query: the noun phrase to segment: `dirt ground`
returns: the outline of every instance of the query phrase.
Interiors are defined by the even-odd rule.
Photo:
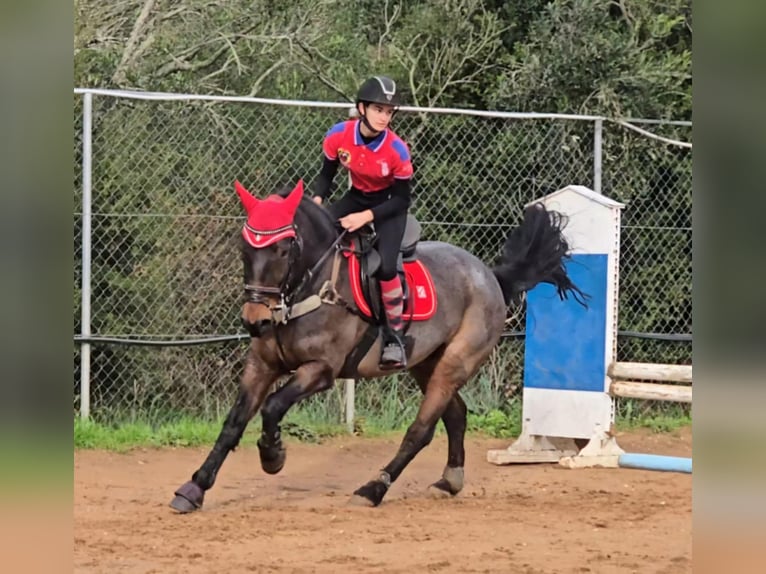
[[[167,506],[174,491],[200,465],[208,449],[141,449],[125,454],[83,450],[75,453],[75,571],[89,573],[200,573],[204,572],[327,573],[496,572],[530,574],[613,574],[646,573],[669,574],[691,572],[691,475],[622,469],[567,470],[554,465],[522,465],[499,467],[486,463],[486,450],[507,447],[508,440],[468,438],[465,490],[451,500],[430,499],[425,488],[439,477],[446,459],[446,437],[440,436],[412,462],[377,509],[346,505],[351,493],[393,456],[399,439],[337,438],[319,445],[288,443],[287,465],[279,475],[269,477],[260,469],[257,448],[240,448],[227,459],[212,490],[208,491],[202,512],[178,516]],[[617,438],[625,451],[691,456],[691,429],[670,434],[624,433]]]

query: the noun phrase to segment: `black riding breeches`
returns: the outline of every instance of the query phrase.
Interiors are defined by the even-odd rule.
[[[406,225],[407,212],[403,211],[381,221],[373,221],[377,237],[377,249],[381,257],[381,265],[375,275],[378,280],[391,280],[397,275],[397,261]],[[366,210],[379,204],[387,199],[387,194],[383,192],[361,196],[360,192],[352,190],[327,208],[336,220],[349,214]]]

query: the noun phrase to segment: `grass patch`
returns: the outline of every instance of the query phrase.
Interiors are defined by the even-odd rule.
[[[223,420],[210,421],[188,418],[157,424],[135,421],[107,424],[91,420],[83,420],[76,418],[74,422],[74,447],[81,449],[103,449],[121,452],[140,447],[192,447],[201,446],[212,447],[223,425]],[[284,422],[282,426],[283,435],[305,442],[319,442],[323,438],[345,433],[345,429],[342,425],[314,424],[303,421],[299,416]],[[260,433],[260,424],[248,426],[239,445],[255,445]]]
[[[207,421],[188,418],[159,424],[151,424],[143,422],[131,422],[107,424],[90,420],[86,421],[76,418],[74,422],[74,447],[78,449],[103,449],[121,452],[140,447],[212,447],[220,431],[223,421]],[[493,409],[483,413],[468,412],[467,432],[494,438],[516,438],[521,430],[521,406],[513,403],[507,410]],[[306,414],[297,412],[285,419],[282,426],[283,435],[302,442],[317,443],[329,437],[346,435],[345,426],[337,423],[319,422],[312,421]],[[659,433],[675,431],[691,424],[691,418],[663,415],[618,421],[618,429],[625,430],[647,428]],[[398,427],[380,424],[380,420],[358,417],[355,422],[355,435],[367,437],[384,437],[403,434],[411,421],[402,421]],[[245,432],[240,444],[254,446],[260,433],[260,421],[255,421]],[[437,426],[436,436],[446,434],[441,421]]]
[[[627,399],[618,399],[617,406],[616,427],[621,430],[627,430],[645,428],[659,433],[664,432],[672,432],[692,424],[691,411],[691,405],[678,403],[667,403]]]
[[[212,445],[221,427],[221,423],[187,418],[159,424],[151,424],[139,421],[132,421],[120,423],[106,424],[90,420],[75,419],[74,430],[74,448],[94,448],[121,451],[136,447],[189,446]],[[249,438],[246,433],[243,443]]]
[[[656,415],[628,420],[621,420],[617,421],[617,428],[621,430],[629,430],[642,428],[646,428],[658,433],[672,432],[685,427],[692,425],[692,420],[690,416],[686,415],[681,416],[669,415]]]
[[[495,438],[515,438],[521,433],[521,409],[512,405],[509,411],[494,409],[484,414],[480,414],[468,413],[468,432],[474,432]]]
[[[103,449],[121,452],[140,447],[212,447],[221,429],[224,420],[209,421],[186,417],[160,423],[133,421],[108,423],[74,418],[74,446],[78,449]],[[346,435],[346,425],[321,417],[317,420],[316,413],[310,408],[291,411],[282,423],[282,435],[304,442],[317,443],[328,437]],[[513,407],[509,412],[495,409],[482,413],[469,412],[467,432],[498,438],[509,438],[519,435],[521,422],[521,409]],[[381,437],[403,434],[413,419],[416,412],[413,405],[412,412],[401,413],[397,416],[366,416],[362,412],[355,420],[354,429],[356,436]],[[260,433],[260,420],[254,419],[244,434],[240,444],[254,446]],[[436,435],[446,434],[442,422],[437,425]]]
[[[74,447],[82,449],[94,448],[121,451],[139,447],[212,447],[224,423],[222,418],[212,420],[201,417],[182,416],[177,413],[154,412],[143,420],[127,413],[107,420],[116,422],[86,421],[74,418]],[[394,375],[374,382],[364,381],[357,385],[354,432],[357,436],[374,437],[401,437],[416,416],[422,397],[410,377]],[[492,385],[489,378],[479,377],[479,384],[467,387],[460,392],[468,408],[467,432],[493,438],[513,439],[521,433],[522,409],[520,398],[505,399],[501,388]],[[283,436],[304,442],[319,442],[328,437],[344,435],[348,432],[342,421],[344,399],[342,385],[330,391],[306,400],[289,411],[282,424]],[[646,402],[623,401],[618,404],[617,428],[621,430],[648,428],[655,432],[672,432],[691,424],[691,412],[687,405],[653,405]],[[249,425],[240,444],[255,445],[261,429],[261,421],[258,415]],[[436,436],[445,434],[443,423],[438,422]]]

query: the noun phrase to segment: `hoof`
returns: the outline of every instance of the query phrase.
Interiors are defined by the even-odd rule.
[[[259,452],[262,469],[269,474],[276,474],[280,472],[284,466],[286,458],[286,449],[282,446],[266,448],[259,445]]]
[[[378,480],[372,480],[355,491],[350,503],[355,505],[378,506],[381,502],[389,487],[382,481]],[[356,499],[361,499],[367,502],[358,501]]]
[[[455,495],[463,489],[464,483],[464,467],[455,467],[445,466],[442,476],[442,479],[433,485],[438,488],[442,488],[446,487],[446,489],[451,495]]]
[[[377,506],[373,502],[366,497],[354,494],[349,500],[348,503],[349,506],[366,507],[371,508]]]
[[[175,492],[175,496],[169,505],[176,511],[183,514],[199,510],[202,506],[204,498],[204,491],[198,485],[191,481],[183,485]]]
[[[428,486],[428,493],[429,497],[438,499],[449,498],[457,494],[458,490],[454,490],[448,481],[443,478]]]

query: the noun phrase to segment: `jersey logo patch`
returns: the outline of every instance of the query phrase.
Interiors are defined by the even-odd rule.
[[[350,151],[346,150],[342,148],[338,148],[338,157],[341,163],[345,166],[346,166],[350,163],[351,155]]]
[[[385,177],[389,174],[389,167],[386,161],[384,160],[378,160],[379,165],[380,163],[381,175]]]

